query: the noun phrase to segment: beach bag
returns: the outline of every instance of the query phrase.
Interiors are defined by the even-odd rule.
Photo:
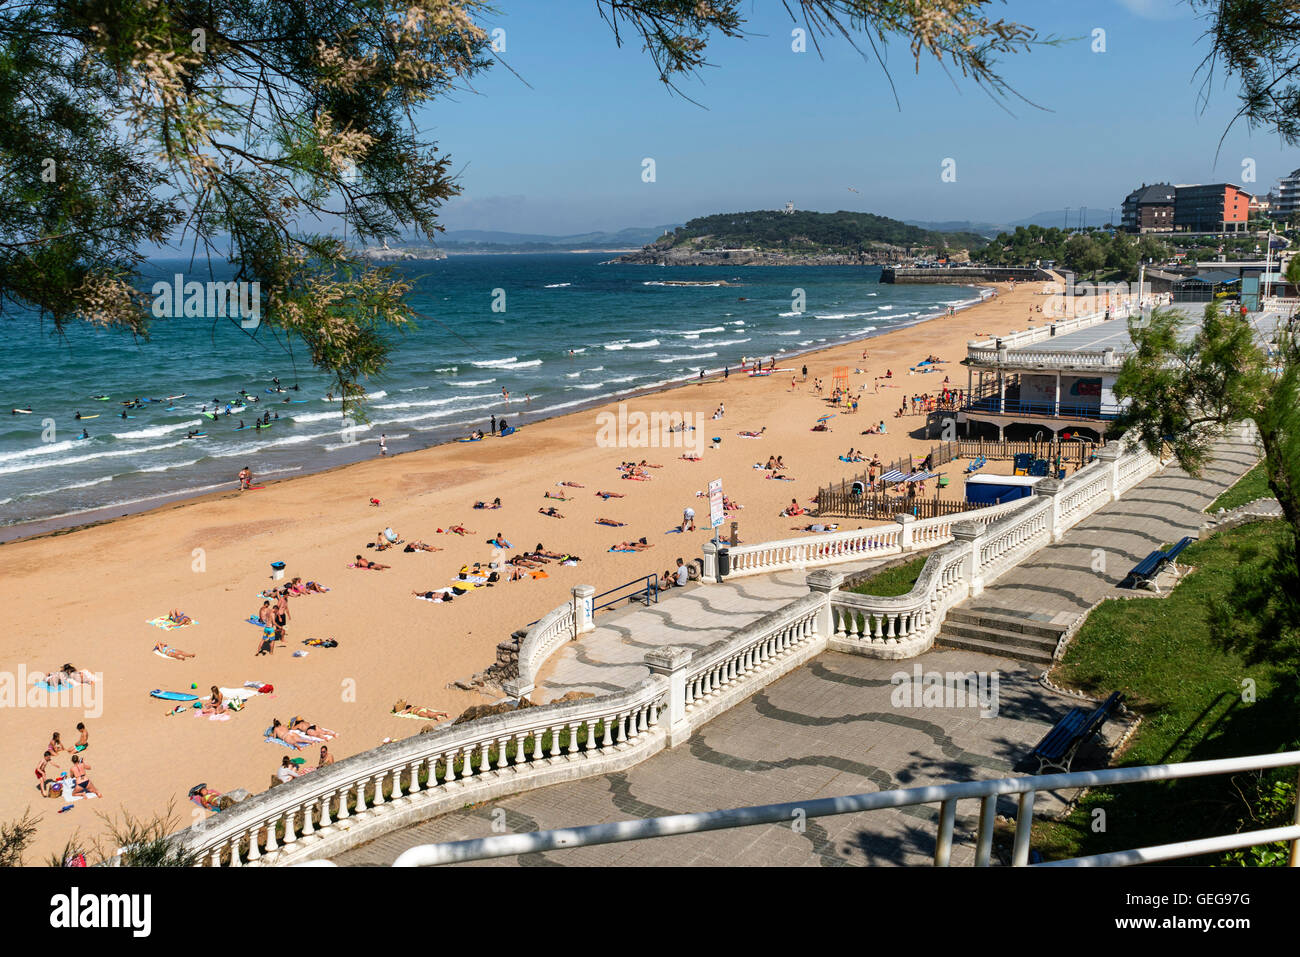
[[[238,711],[242,710],[245,704],[245,700],[242,698],[231,698],[226,703],[227,710]]]
[[[270,684],[265,684],[257,689],[260,694],[271,694],[274,690],[274,686]]]
[[[494,583],[500,580],[499,572],[494,571],[489,574],[488,579],[488,583]]]

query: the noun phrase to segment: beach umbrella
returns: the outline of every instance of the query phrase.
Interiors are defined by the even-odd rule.
[[[817,419],[819,422],[828,420],[829,419],[835,417],[835,414],[828,414],[822,416]]]

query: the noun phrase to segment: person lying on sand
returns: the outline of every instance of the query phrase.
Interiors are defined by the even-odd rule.
[[[570,556],[562,555],[558,553],[544,549],[543,544],[539,542],[533,551],[531,556],[538,556],[549,559],[563,559]]]
[[[502,507],[500,497],[494,499],[492,503],[486,503],[482,501],[476,501],[472,507],[475,509],[498,509]]]
[[[606,491],[598,491],[594,494],[606,500],[611,497],[622,498],[626,496],[622,493],[614,493]]]
[[[409,553],[417,551],[434,552],[442,550],[442,548],[429,545],[421,541],[406,544],[403,551]]]
[[[398,699],[393,706],[391,713],[396,714],[412,715],[436,720],[449,717],[448,713],[443,711],[410,705],[403,699]]]
[[[655,546],[648,543],[645,537],[633,542],[624,541],[615,546],[614,549],[625,549],[641,551]]]
[[[550,517],[562,518],[565,517],[552,506],[547,508],[539,508],[537,513]]]
[[[278,719],[274,719],[271,728],[271,736],[283,741],[296,749],[300,749],[313,742],[305,735],[283,725]]]
[[[599,524],[614,527],[621,527],[627,524],[627,523],[605,518],[596,518],[596,524]]]
[[[754,438],[762,437],[766,430],[765,426],[756,432],[752,431],[742,431],[738,433],[740,436]]]
[[[362,558],[362,555],[356,555],[354,567],[359,569],[376,570],[385,570],[391,568],[390,566],[373,562]]]
[[[194,654],[184,652],[171,646],[163,641],[157,641],[153,649],[154,651],[167,657],[177,660],[183,660],[195,657]]]
[[[177,625],[188,625],[192,620],[189,616],[178,610],[174,609],[169,612],[166,620]]]
[[[204,784],[200,784],[189,790],[189,797],[196,800],[204,809],[215,811],[220,810],[219,801],[222,793],[208,787]]]
[[[307,735],[320,738],[331,739],[337,737],[337,732],[332,730],[323,728],[311,722],[304,718],[291,718],[290,727],[294,730]]]
[[[785,508],[780,514],[784,517],[787,517],[801,515],[805,513],[805,511],[802,507],[798,505],[797,500],[792,498],[790,505]]]
[[[799,527],[792,527],[792,530],[812,532],[835,532],[838,528],[838,524],[834,523],[828,524],[815,524],[817,523]]]
[[[462,525],[452,525],[447,528],[447,533],[454,533],[463,536],[469,534],[477,534],[472,530],[468,530]]]
[[[563,481],[561,482],[556,482],[557,486],[573,487],[578,488],[585,488],[585,486],[579,483],[568,481]]]
[[[504,538],[501,532],[497,532],[494,538],[486,540],[486,543],[498,548],[513,548],[513,544]]]
[[[450,602],[453,600],[453,595],[450,589],[428,590],[423,592],[416,590],[412,591],[412,595],[435,603]]]

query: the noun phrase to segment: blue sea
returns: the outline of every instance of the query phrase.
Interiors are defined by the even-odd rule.
[[[459,256],[397,266],[413,283],[412,305],[423,317],[415,328],[394,335],[392,361],[385,374],[367,383],[369,421],[346,435],[338,401],[327,400],[328,379],[312,368],[305,349],[264,324],[251,333],[229,319],[177,318],[155,320],[149,340],[75,323],[61,338],[33,315],[9,310],[0,319],[6,334],[0,395],[0,540],[23,534],[25,522],[49,527],[145,509],[173,497],[232,487],[237,470],[248,464],[260,478],[286,477],[375,456],[382,434],[391,453],[430,446],[484,427],[493,413],[517,427],[614,397],[690,379],[740,363],[741,356],[788,356],[922,320],[979,297],[970,286],[880,284],[878,267],[667,267],[609,264],[610,253]],[[147,291],[158,278],[210,279],[183,262],[154,261],[138,283]],[[262,400],[211,421],[201,412],[239,399],[241,389]],[[267,410],[277,417],[265,432],[250,427]],[[137,398],[158,400],[125,411],[122,403]],[[797,288],[807,297],[802,313],[793,307]],[[672,286],[668,280],[718,285]],[[289,391],[272,392],[274,377]]]

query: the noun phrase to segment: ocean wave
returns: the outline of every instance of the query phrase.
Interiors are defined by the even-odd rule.
[[[545,288],[562,288],[571,286],[571,283],[566,282],[562,283],[548,284],[543,287]]]
[[[716,352],[682,355],[655,359],[657,363],[665,364],[669,363],[687,361],[696,361],[704,358],[715,357],[719,354]]]
[[[386,397],[388,394],[384,389],[379,391],[365,395],[360,401],[372,401]],[[329,398],[322,396],[320,401],[335,402],[340,402],[342,397],[336,396]]]
[[[76,448],[76,440],[65,440],[53,443],[45,443],[19,451],[0,454],[0,463],[34,456],[51,454]]]
[[[625,340],[617,342],[604,344],[603,348],[612,351],[619,351],[625,349],[636,349],[649,348],[660,345],[660,341],[657,338],[640,342],[630,342]]]
[[[707,342],[699,345],[693,345],[688,348],[699,349],[724,346],[743,343],[751,341],[751,338],[740,338],[742,339],[723,340]]]
[[[335,410],[336,411],[318,412],[295,414],[291,416],[293,422],[298,423],[305,423],[324,420],[332,418],[337,420],[341,418],[341,411]]]
[[[726,284],[722,281],[714,282],[693,282],[688,286],[680,286],[677,282],[654,281],[644,281],[641,285],[648,286],[668,286],[678,288],[693,288],[720,287]]]
[[[579,372],[567,373],[565,375],[566,378],[577,378],[581,376],[581,371],[577,371]]]
[[[786,331],[776,332],[775,335],[780,336],[795,335],[800,334],[801,330],[790,330]]]
[[[378,410],[387,410],[434,407],[458,403],[464,403],[497,396],[496,392],[473,395],[460,395],[448,396],[436,399],[389,403],[376,406]]]
[[[495,382],[496,378],[491,378],[480,380],[459,380],[447,383],[454,387],[464,388],[490,384]]]
[[[865,312],[854,312],[821,314],[814,314],[813,317],[817,319],[830,319],[834,320],[839,319],[854,318],[873,315],[873,311]],[[880,307],[884,309],[890,307]]]
[[[198,463],[200,459],[195,459],[184,462],[136,469],[136,473],[150,473],[167,471],[176,468],[184,468]]]
[[[783,318],[794,317],[799,316],[805,313],[802,311],[790,311],[788,312],[784,312],[778,313],[778,316]]]
[[[522,361],[500,366],[501,368],[508,370],[514,370],[518,369],[538,366],[543,364],[543,360],[539,359]]]
[[[120,457],[128,455],[141,456],[153,452],[185,444],[189,440],[183,439],[172,442],[144,448],[123,449],[99,452],[57,460],[50,462],[45,461],[4,468],[0,468],[0,474],[12,474],[40,469],[53,468],[106,458]]]
[[[172,425],[163,425],[132,431],[120,433],[110,433],[115,438],[127,440],[159,437],[175,431],[188,429],[194,426],[204,424],[204,420],[195,419]]]
[[[517,356],[513,356],[505,358],[488,360],[474,361],[470,362],[474,366],[482,368],[489,368],[509,365],[518,361]]]
[[[593,383],[589,384],[580,384],[573,387],[582,390],[594,390],[599,389],[605,386],[605,383]]]
[[[24,494],[20,498],[36,498],[99,485],[113,480],[113,476],[105,476],[91,480],[65,485]],[[12,499],[0,503],[4,504]]]
[[[721,326],[715,326],[696,330],[690,330],[680,333],[684,336],[696,336],[703,333],[711,333],[724,331],[725,327]]]

